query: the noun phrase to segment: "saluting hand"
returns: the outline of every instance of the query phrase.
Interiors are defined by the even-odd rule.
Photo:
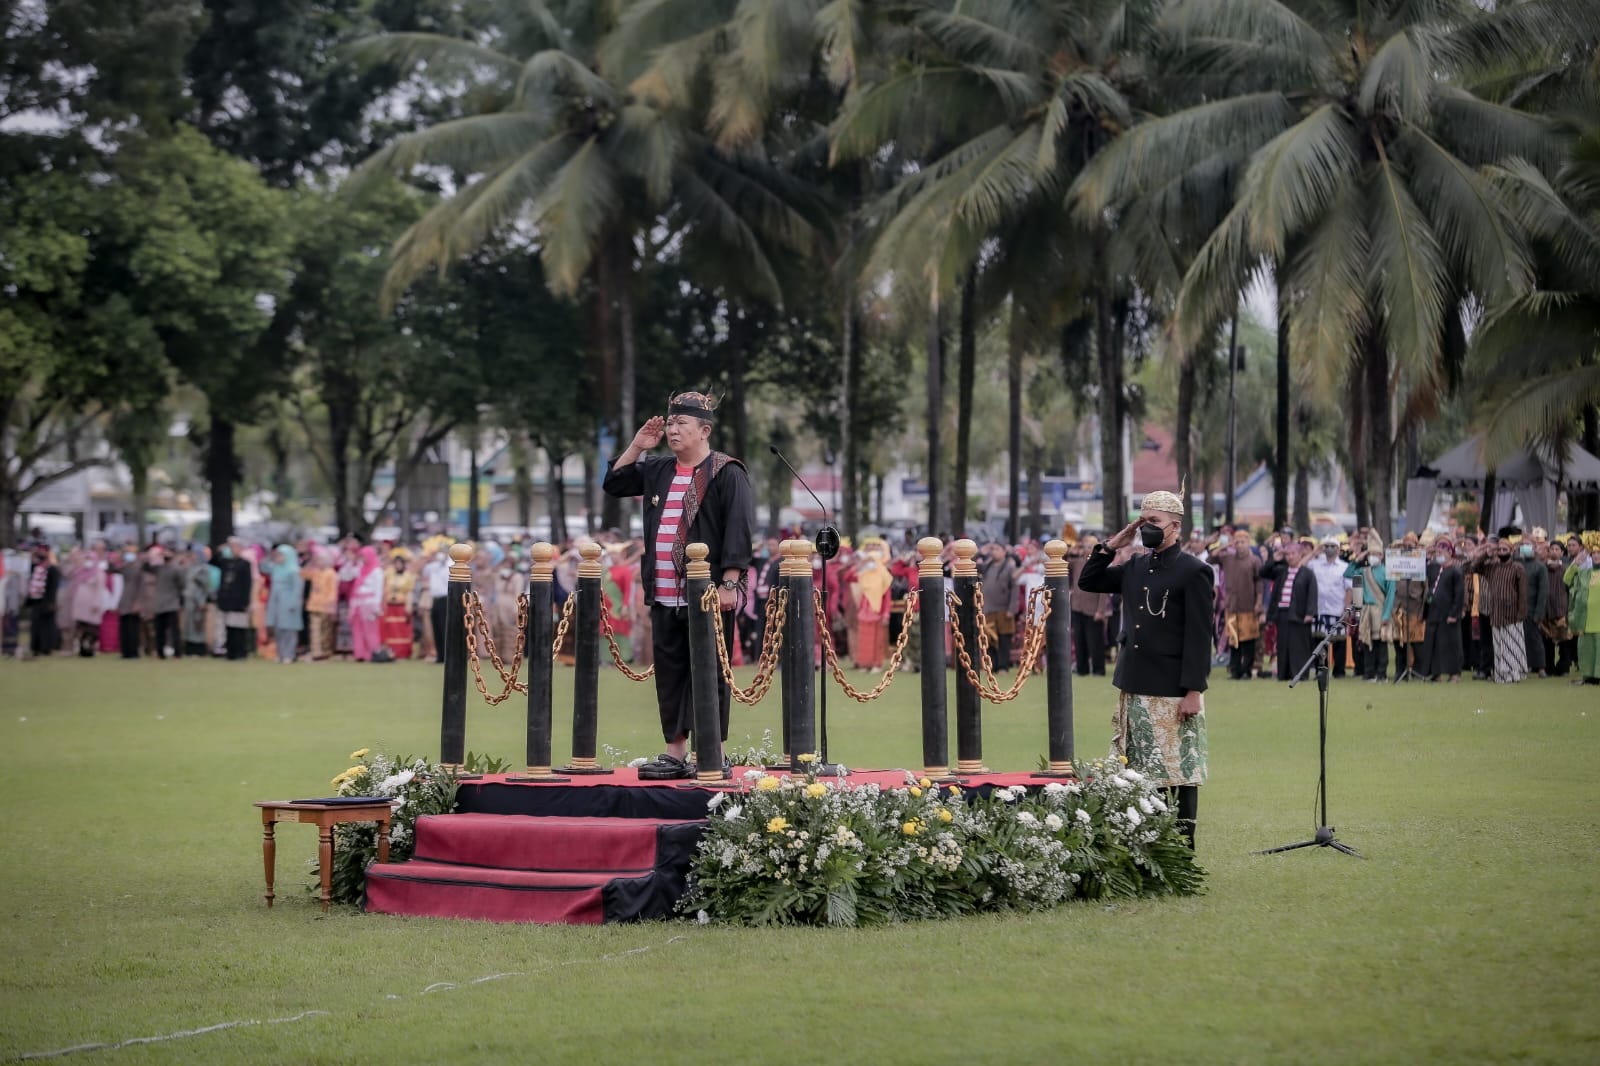
[[[658,415],[651,418],[644,423],[637,432],[632,442],[632,447],[642,452],[652,450],[660,444],[664,436],[665,421],[663,417]]]
[[[1140,523],[1136,520],[1125,527],[1105,542],[1106,547],[1114,551],[1130,546],[1134,542]]]

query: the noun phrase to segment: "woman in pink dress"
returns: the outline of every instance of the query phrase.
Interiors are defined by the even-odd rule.
[[[361,548],[358,554],[360,566],[350,597],[350,620],[353,660],[364,662],[371,661],[372,654],[382,643],[380,632],[380,619],[384,603],[385,576],[373,547],[369,545]]]

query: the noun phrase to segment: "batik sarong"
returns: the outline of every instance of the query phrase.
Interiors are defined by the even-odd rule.
[[[1508,626],[1492,627],[1494,670],[1494,682],[1499,683],[1519,683],[1527,674],[1526,644],[1523,626],[1519,622]]]
[[[1180,718],[1179,713],[1182,698],[1141,695],[1122,691],[1113,720],[1114,732],[1111,755],[1125,757],[1129,766],[1144,774],[1156,784],[1167,787],[1204,784],[1207,776],[1207,749],[1203,695],[1200,713],[1187,719]]]

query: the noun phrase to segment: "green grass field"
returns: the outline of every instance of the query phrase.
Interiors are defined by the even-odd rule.
[[[0,664],[0,801],[8,818],[0,839],[1,1058],[237,1022],[306,1017],[67,1057],[94,1062],[571,1062],[802,1059],[1048,1063],[1083,1057],[1129,1062],[1600,1061],[1600,924],[1597,918],[1600,697],[1553,679],[1514,687],[1335,684],[1330,745],[1331,819],[1368,862],[1319,849],[1259,858],[1251,850],[1306,837],[1311,824],[1317,741],[1314,688],[1217,681],[1208,703],[1212,783],[1202,790],[1199,854],[1211,877],[1205,896],[861,931],[745,930],[672,923],[598,928],[518,927],[319,912],[303,885],[316,833],[293,825],[280,830],[278,908],[263,907],[257,799],[323,794],[355,747],[437,755],[440,674],[433,667],[57,661]],[[899,766],[919,760],[915,679],[867,708],[832,698],[832,755],[854,766]],[[1031,769],[1044,744],[1042,682],[1015,704],[986,710],[986,760],[995,768]],[[657,749],[650,691],[608,672],[603,682],[600,740],[639,756]],[[522,707],[487,708],[470,696],[468,746],[521,761]],[[1079,752],[1104,752],[1112,690],[1100,679],[1077,687]],[[734,740],[776,726],[776,695],[757,711],[736,708]],[[558,674],[557,708],[570,707],[570,672]]]

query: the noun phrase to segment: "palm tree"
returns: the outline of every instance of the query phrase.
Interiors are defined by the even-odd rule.
[[[1037,299],[1022,317],[1045,329],[1079,318],[1090,321],[1099,373],[1100,435],[1108,522],[1118,515],[1126,498],[1121,443],[1127,411],[1123,363],[1129,319],[1137,303],[1127,264],[1118,257],[1116,234],[1103,218],[1075,219],[1066,212],[1062,194],[1088,160],[1132,121],[1132,98],[1143,82],[1141,54],[1160,4],[1154,0],[1097,0],[1073,5],[1037,0],[1008,4],[973,4],[950,0],[912,0],[896,9],[890,38],[895,49],[872,84],[848,99],[833,129],[835,158],[868,158],[891,142],[920,163],[866,212],[874,243],[865,270],[869,276],[895,275],[905,287],[928,293],[931,305],[960,288],[965,324],[1006,297],[1036,296],[1037,291],[1005,283],[1020,277],[1081,278],[1083,289],[1049,293],[1047,314]],[[1020,476],[1021,388],[1016,370],[1029,338],[1021,332],[1012,355],[1011,487]],[[1044,236],[1031,259],[1022,259],[1007,242],[1023,234]],[[1003,264],[1011,269],[985,286],[983,276]],[[1077,268],[1054,273],[1062,262]]]
[[[1267,0],[1178,0],[1161,16],[1172,72],[1188,77],[1208,99],[1141,125],[1104,153],[1080,193],[1085,210],[1103,210],[1218,166],[1245,163],[1235,202],[1185,274],[1177,305],[1178,334],[1186,345],[1203,338],[1236,299],[1248,275],[1265,267],[1277,273],[1288,340],[1311,375],[1301,386],[1334,395],[1346,374],[1362,373],[1374,521],[1390,530],[1395,423],[1428,416],[1452,373],[1451,317],[1468,301],[1497,304],[1528,292],[1534,278],[1528,245],[1499,189],[1480,168],[1514,158],[1545,174],[1559,163],[1546,119],[1472,94],[1467,79],[1550,55],[1552,41],[1574,50],[1600,39],[1600,5],[1593,0],[1533,0],[1486,9],[1472,0],[1354,5]]]
[[[430,267],[446,268],[502,230],[522,224],[534,230],[548,283],[559,295],[576,296],[588,286],[596,298],[595,338],[603,359],[600,381],[620,433],[630,433],[635,423],[635,350],[632,290],[646,231],[662,226],[668,235],[655,243],[703,242],[768,299],[781,298],[780,263],[786,254],[809,248],[815,220],[803,211],[804,190],[757,153],[726,154],[703,133],[706,117],[688,106],[665,106],[631,92],[603,63],[615,5],[599,0],[549,4],[534,0],[505,0],[483,41],[424,33],[386,34],[359,42],[357,51],[369,58],[422,67],[448,85],[469,77],[481,85],[485,100],[478,110],[397,138],[365,163],[363,170],[409,173],[419,166],[442,167],[471,179],[409,229],[396,245],[389,289],[395,293]]]

